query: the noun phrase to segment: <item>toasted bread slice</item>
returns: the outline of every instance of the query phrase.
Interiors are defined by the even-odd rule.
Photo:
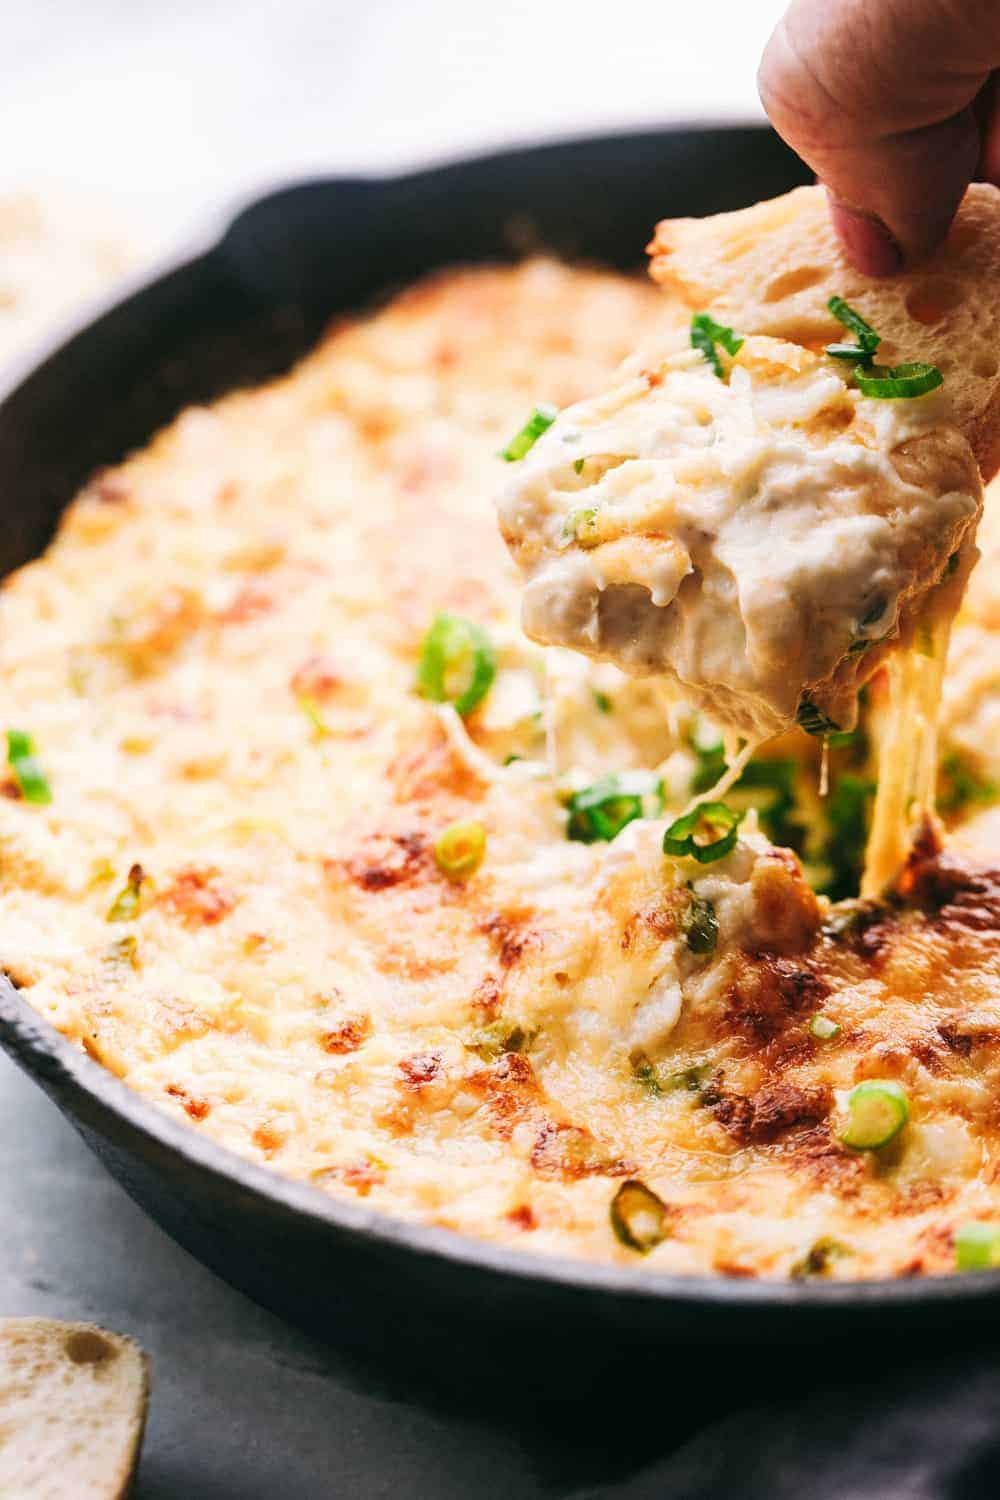
[[[1000,188],[978,183],[968,189],[944,246],[923,264],[889,280],[869,278],[850,265],[835,238],[822,187],[805,187],[748,208],[703,219],[665,220],[658,225],[649,248],[652,276],[695,310],[706,310],[744,334],[766,334],[815,349],[851,337],[826,309],[830,296],[843,296],[882,336],[877,358],[883,364],[924,361],[937,365],[944,375],[956,421],[971,445],[986,481],[1000,468]]]
[[[148,1371],[145,1356],[132,1340],[87,1324],[35,1318],[0,1319],[0,1495],[36,1500],[120,1500],[129,1490],[141,1443],[148,1399]]]

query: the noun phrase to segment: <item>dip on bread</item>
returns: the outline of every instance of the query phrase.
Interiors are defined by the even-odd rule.
[[[854,727],[858,688],[880,664],[888,647],[910,639],[930,593],[971,549],[981,503],[981,483],[970,446],[953,425],[943,390],[910,400],[869,400],[849,383],[842,363],[770,337],[747,337],[720,377],[697,349],[670,355],[651,367],[625,369],[609,391],[563,410],[518,466],[499,502],[501,530],[526,579],[521,619],[530,638],[612,661],[628,673],[668,676],[681,695],[747,739],[762,740],[801,720],[823,720],[831,730]]]

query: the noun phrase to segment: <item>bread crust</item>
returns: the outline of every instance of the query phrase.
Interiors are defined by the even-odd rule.
[[[932,256],[891,280],[867,277],[848,262],[832,229],[824,189],[807,186],[745,209],[701,219],[667,219],[658,224],[648,249],[652,277],[695,310],[706,310],[744,334],[765,334],[818,350],[846,333],[826,308],[830,296],[843,296],[880,334],[879,362],[927,361],[942,369],[958,426],[967,438],[987,482],[1000,468],[1000,188],[974,183],[967,191],[944,245]]]

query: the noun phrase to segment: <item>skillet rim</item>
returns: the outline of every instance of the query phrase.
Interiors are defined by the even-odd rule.
[[[888,1277],[826,1282],[677,1274],[528,1251],[397,1216],[324,1193],[321,1189],[257,1164],[177,1120],[86,1055],[23,998],[15,984],[0,967],[0,1045],[34,1082],[55,1096],[60,1113],[108,1138],[107,1122],[119,1121],[142,1139],[209,1177],[320,1228],[329,1227],[355,1240],[373,1240],[386,1248],[505,1278],[570,1291],[652,1303],[835,1313],[837,1309],[893,1309],[987,1302],[1000,1298],[1000,1270],[903,1278]],[[401,170],[296,177],[239,195],[207,217],[202,229],[109,292],[90,300],[6,365],[0,377],[0,407],[68,344],[124,304],[221,249],[243,215],[292,191],[320,185],[331,190],[349,185],[409,185],[452,168],[471,168],[552,151],[713,131],[767,131],[760,121],[731,117],[614,128],[597,133],[532,137],[508,146],[424,159]]]
[[[876,1308],[988,1300],[1000,1295],[1000,1270],[906,1278],[876,1278],[830,1282],[676,1274],[522,1250],[339,1199],[310,1184],[258,1165],[173,1117],[83,1052],[22,998],[16,985],[0,971],[0,1045],[35,1082],[56,1092],[60,1111],[75,1120],[82,1114],[70,1101],[77,1094],[182,1162],[297,1216],[364,1239],[512,1279],[645,1301],[811,1310],[865,1307]],[[87,1125],[106,1134],[88,1110]]]

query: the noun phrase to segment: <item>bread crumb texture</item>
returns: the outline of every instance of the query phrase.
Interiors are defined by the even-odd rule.
[[[89,1324],[37,1318],[0,1319],[0,1494],[15,1500],[118,1500],[127,1494],[140,1448],[148,1398],[148,1371],[145,1356],[132,1340]]]

